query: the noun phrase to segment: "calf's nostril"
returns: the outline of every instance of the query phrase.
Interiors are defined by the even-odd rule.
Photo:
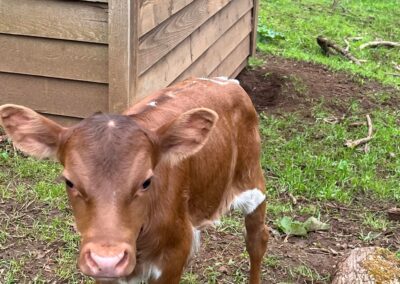
[[[104,271],[104,270],[111,271],[121,264],[121,262],[125,262],[127,257],[126,256],[127,253],[125,251],[113,256],[103,256],[99,255],[92,251],[89,251],[88,254],[87,261],[89,266],[93,272]]]

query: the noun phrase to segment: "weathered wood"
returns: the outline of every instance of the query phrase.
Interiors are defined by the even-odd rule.
[[[142,0],[140,6],[140,11],[139,32],[140,36],[145,34],[171,16],[195,0]]]
[[[139,39],[139,66],[140,74],[142,74],[187,37],[195,30],[232,0],[196,0],[169,18],[154,29]]]
[[[138,29],[139,9],[138,0],[109,0],[109,11],[110,15],[109,20],[109,87],[109,111],[113,113],[119,113],[126,109],[133,102],[136,90],[137,72]]]
[[[169,85],[186,69],[196,60],[235,23],[252,8],[252,0],[242,0],[240,1],[234,1],[228,4],[223,10],[219,12],[212,18],[205,23],[180,44],[169,53],[161,60],[139,77],[138,82],[139,97],[146,95],[152,91]],[[219,24],[224,21],[224,25]],[[242,57],[240,63],[244,60]],[[247,50],[247,56],[249,51]]]
[[[211,72],[209,76],[211,77],[226,76],[234,78],[243,70],[247,63],[247,58],[250,53],[250,41],[246,37],[221,63],[218,67]]]
[[[108,68],[107,55],[107,46],[103,45],[69,41],[70,42],[48,39],[0,34],[0,52],[1,56],[0,65],[0,71],[5,72],[26,74],[78,80],[104,83],[108,82],[108,77],[107,72]]]
[[[107,24],[108,18],[107,9],[107,5],[99,3],[88,3],[76,1],[33,0],[11,0],[13,1],[2,0],[0,3],[0,33],[41,37],[100,43],[107,43]]]
[[[361,248],[357,248],[351,251],[347,257],[341,262],[338,265],[337,271],[331,284],[338,284],[359,283],[372,284],[379,283],[396,284],[400,283],[400,262],[393,253],[385,249],[377,247],[365,247]]]
[[[251,56],[255,56],[256,55],[257,41],[257,32],[258,22],[259,8],[259,4],[260,6],[259,0],[253,0],[253,14],[252,12],[253,21],[252,26],[253,26],[251,38]]]
[[[249,33],[251,32],[251,13],[248,13],[239,21],[222,37],[211,47],[195,62],[178,77],[175,82],[184,80],[188,77],[192,76],[199,77],[203,76],[207,77],[214,70],[218,67],[218,66],[237,46],[240,43],[246,38],[250,41]]]
[[[98,111],[106,112],[108,107],[108,88],[106,84],[91,83],[78,81],[56,79],[41,77],[4,73],[0,73],[0,84],[1,88],[0,105],[8,103],[20,104],[44,113],[49,113],[53,114],[80,117],[86,117]]]
[[[78,1],[91,2],[96,2],[107,3],[110,1],[108,0],[80,0]]]
[[[44,116],[64,126],[72,126],[80,122],[81,120],[81,118],[72,117],[48,114],[43,113]]]

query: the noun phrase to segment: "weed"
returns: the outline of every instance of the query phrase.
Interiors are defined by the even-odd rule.
[[[386,231],[390,223],[384,216],[380,214],[376,214],[369,212],[367,213],[365,213],[363,217],[363,225],[369,226],[371,229],[378,230]]]

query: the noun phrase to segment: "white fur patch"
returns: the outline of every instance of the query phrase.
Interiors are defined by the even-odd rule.
[[[110,120],[107,125],[110,127],[115,127],[115,121],[114,120]]]
[[[154,264],[150,264],[150,265],[144,267],[147,268],[143,271],[142,275],[137,276],[133,278],[128,281],[124,280],[120,280],[119,279],[118,284],[138,284],[147,283],[151,279],[156,280],[162,275],[162,271],[155,265]]]
[[[199,250],[200,249],[201,237],[201,231],[193,227],[192,229],[193,231],[193,235],[191,251],[190,255],[192,256],[196,254]]]
[[[157,106],[157,102],[156,101],[152,101],[147,104],[147,105],[152,107],[156,107]]]
[[[231,205],[231,208],[235,210],[240,210],[244,213],[243,214],[247,215],[251,213],[264,201],[266,197],[259,189],[255,188],[256,189],[247,190],[236,196]]]
[[[234,79],[229,79],[228,77],[222,76],[223,77],[218,77],[210,79],[211,78],[199,78],[199,80],[209,81],[216,84],[221,85],[225,85],[233,83],[234,84],[240,84],[238,80]]]

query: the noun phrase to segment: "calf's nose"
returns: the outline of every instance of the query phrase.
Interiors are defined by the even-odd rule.
[[[114,255],[110,255],[104,256],[99,254],[92,250],[89,250],[85,256],[85,261],[87,266],[90,270],[88,274],[95,277],[110,277],[108,278],[126,276],[130,272],[128,268],[129,258],[128,253],[126,250]]]

